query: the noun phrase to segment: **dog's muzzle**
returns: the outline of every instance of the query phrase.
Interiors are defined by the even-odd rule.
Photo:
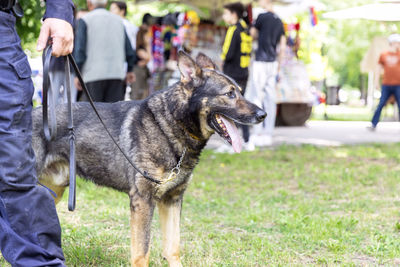
[[[267,117],[267,113],[263,110],[259,109],[258,111],[257,109],[256,115],[256,119],[257,123],[259,123],[263,121],[265,121],[263,120]]]

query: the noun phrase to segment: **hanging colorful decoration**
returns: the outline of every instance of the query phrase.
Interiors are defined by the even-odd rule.
[[[312,26],[316,26],[318,23],[318,18],[314,7],[310,7],[310,18],[311,24]]]
[[[153,66],[153,70],[162,69],[164,65],[164,50],[162,36],[162,27],[159,25],[153,25],[152,28],[152,50]]]

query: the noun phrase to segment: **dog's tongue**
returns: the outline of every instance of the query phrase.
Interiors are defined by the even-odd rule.
[[[234,122],[233,122],[229,119],[223,116],[220,116],[222,120],[225,125],[229,135],[232,141],[232,146],[235,152],[240,153],[242,149],[242,140],[240,137],[239,132]]]

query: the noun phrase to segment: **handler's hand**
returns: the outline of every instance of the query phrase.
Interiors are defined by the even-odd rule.
[[[71,24],[64,20],[55,18],[48,18],[44,20],[40,33],[37,46],[37,51],[42,51],[46,46],[49,37],[52,37],[53,42],[52,49],[52,55],[58,57],[67,55],[71,53],[73,49],[73,30]]]

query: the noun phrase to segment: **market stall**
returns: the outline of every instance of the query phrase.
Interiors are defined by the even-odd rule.
[[[158,90],[177,81],[180,77],[176,65],[176,53],[179,48],[195,54],[202,52],[206,54],[220,66],[221,62],[220,56],[227,27],[221,24],[221,12],[224,4],[231,1],[217,0],[215,1],[179,1],[195,7],[191,10],[164,15],[164,18],[158,18],[159,24],[153,26],[152,32],[153,40],[153,61],[152,68],[153,78],[151,87],[153,91]],[[315,97],[311,92],[311,85],[305,64],[296,56],[300,41],[299,34],[300,22],[293,23],[293,17],[299,12],[306,12],[313,11],[312,15],[316,25],[317,20],[313,6],[320,4],[316,0],[285,0],[277,2],[273,9],[285,23],[285,29],[288,39],[287,56],[282,66],[277,85],[277,101],[278,105],[277,122],[280,125],[294,126],[303,125],[310,116]],[[201,17],[200,7],[209,8],[211,17],[207,18]],[[253,21],[262,10],[249,6]],[[169,21],[173,21],[172,26],[162,23],[166,17],[170,17]],[[165,36],[169,36],[170,40],[166,46]],[[168,57],[165,57],[165,49],[168,49]],[[148,2],[138,0],[137,4]],[[243,1],[249,3],[252,1]]]

